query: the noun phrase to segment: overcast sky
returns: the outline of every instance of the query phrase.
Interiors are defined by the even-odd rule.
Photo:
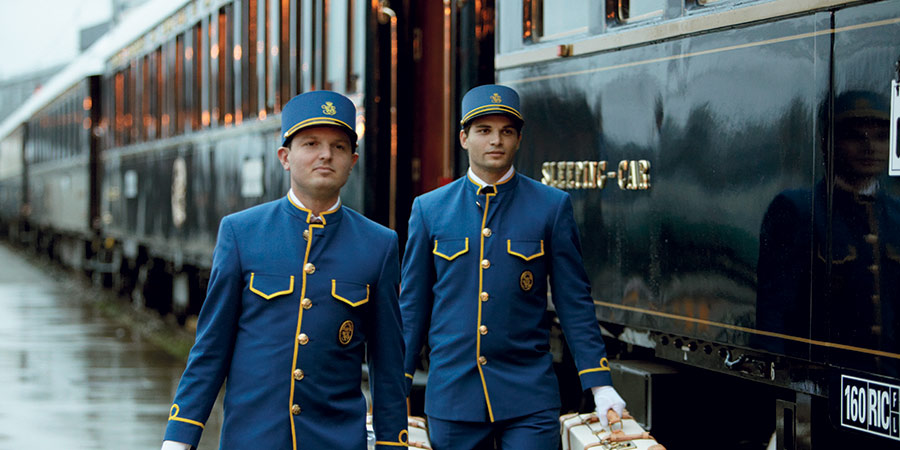
[[[0,0],[0,62],[0,79],[7,79],[24,73],[49,67],[68,61],[77,55],[79,46],[79,30],[109,20],[112,11],[111,0]]]

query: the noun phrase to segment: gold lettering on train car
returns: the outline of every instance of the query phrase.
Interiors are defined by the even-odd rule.
[[[640,177],[639,189],[646,190],[650,188],[650,176],[649,172],[650,168],[650,161],[645,160],[638,161]]]
[[[557,177],[554,186],[561,189],[565,189],[566,164],[565,160],[557,163]]]
[[[639,171],[639,165],[637,161],[630,161],[629,174],[629,190],[636,190],[640,189],[641,179],[642,178]]]
[[[608,177],[606,173],[607,165],[607,161],[599,161],[597,168],[597,181],[596,185],[599,190],[605,188]]]
[[[571,161],[568,162],[566,162],[566,177],[565,188],[570,189],[575,189],[575,163]]]
[[[618,184],[619,188],[623,190],[627,190],[629,185],[628,182],[628,171],[629,163],[627,160],[619,161],[617,173]]]
[[[616,165],[616,170],[607,172],[607,161],[550,161],[542,163],[541,170],[541,183],[546,185],[568,190],[583,189],[604,189],[610,179],[616,180],[619,188],[623,190],[646,190],[650,188],[650,171],[651,163],[647,160],[622,160]]]
[[[585,163],[584,181],[582,183],[582,187],[586,189],[592,189],[597,188],[597,179],[596,181],[598,161],[589,161]]]
[[[574,169],[575,174],[574,175],[575,180],[574,183],[575,184],[574,189],[581,189],[585,183],[584,184],[585,178],[584,180],[585,169],[585,162],[579,161],[574,163],[575,166]]]
[[[542,165],[542,175],[541,184],[548,185],[552,186],[553,181],[555,178],[555,164],[551,162],[544,162]]]

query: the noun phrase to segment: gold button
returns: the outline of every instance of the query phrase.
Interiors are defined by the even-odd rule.
[[[485,325],[481,325],[479,328],[479,331],[481,335],[485,335],[488,333],[488,329]]]
[[[484,269],[488,269],[490,266],[490,261],[486,259],[483,259],[481,263],[481,267]]]
[[[874,264],[868,267],[868,269],[874,274],[878,274],[879,270],[879,266],[876,264]]]
[[[483,356],[479,356],[478,361],[478,362],[480,365],[484,365],[487,363],[487,359]]]
[[[307,263],[304,267],[304,272],[307,274],[312,274],[314,273],[316,269],[314,265],[311,263]]]
[[[310,233],[309,230],[304,230],[302,234],[304,240],[309,240]]]
[[[877,295],[872,295],[871,299],[873,304],[876,304],[880,303],[880,296],[876,294]]]
[[[293,373],[293,375],[294,379],[298,381],[303,379],[304,378],[304,374],[303,370],[299,369],[296,369]]]
[[[299,415],[301,411],[301,409],[299,405],[295,404],[291,406],[291,413],[294,415]]]
[[[298,340],[301,345],[305,345],[308,343],[309,339],[306,333],[300,333],[298,336]]]
[[[878,242],[878,236],[875,234],[866,234],[864,238],[866,242],[870,244],[874,244]]]
[[[480,295],[480,300],[483,302],[485,302],[489,300],[489,294],[486,292],[482,292]]]
[[[490,228],[484,228],[482,231],[483,236],[488,237],[492,236],[492,232]]]
[[[301,300],[301,305],[303,309],[309,309],[312,307],[312,303],[310,299],[309,298],[305,298]]]

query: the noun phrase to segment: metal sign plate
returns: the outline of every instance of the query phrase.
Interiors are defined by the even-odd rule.
[[[891,105],[890,141],[889,176],[900,176],[900,141],[900,117],[900,80],[893,80],[892,82],[890,99]]]
[[[842,427],[854,429],[900,441],[900,387],[889,384],[841,374],[841,381],[840,422]]]

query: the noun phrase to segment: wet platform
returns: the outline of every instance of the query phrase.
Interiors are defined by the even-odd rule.
[[[115,324],[100,314],[91,303],[90,289],[54,268],[45,267],[0,244],[0,388],[0,448],[89,450],[100,449],[158,449],[161,444],[171,400],[184,367],[184,361],[171,356],[126,328]],[[221,415],[219,406],[205,429],[199,450],[217,449]]]

